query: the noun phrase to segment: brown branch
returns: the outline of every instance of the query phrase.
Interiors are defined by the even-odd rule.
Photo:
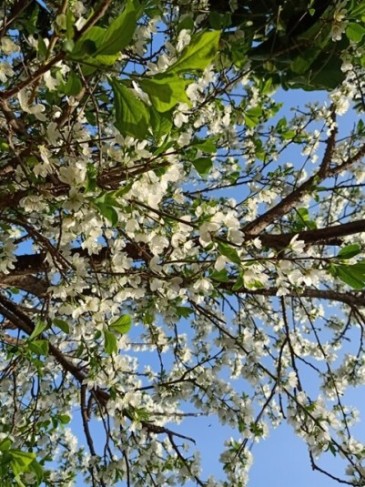
[[[342,244],[341,237],[365,232],[365,219],[320,229],[304,231],[296,233],[276,234],[264,234],[259,237],[264,246],[280,250],[288,246],[292,238],[297,234],[298,240],[302,240],[307,244],[334,245],[338,245]],[[26,254],[16,257],[14,264],[14,268],[10,274],[0,274],[0,287],[17,287],[33,294],[39,297],[45,297],[49,285],[48,281],[31,275],[47,272],[48,268],[48,264],[44,261],[45,254]],[[94,272],[102,269],[110,255],[109,250],[105,247],[96,255],[89,256],[86,250],[80,248],[76,248],[71,251],[72,255],[77,254],[89,260],[90,267]],[[134,260],[149,260],[151,256],[150,250],[146,244],[128,242],[125,247],[124,250],[128,257]],[[247,240],[255,238],[251,236]]]
[[[365,232],[365,219],[333,226],[326,227],[321,229],[309,230],[299,232],[295,232],[283,234],[261,234],[259,237],[263,245],[269,247],[279,249],[287,247],[294,236],[297,235],[299,240],[301,240],[308,244],[337,245],[341,245],[342,242],[341,237]],[[247,241],[255,237],[250,235],[249,235]]]
[[[347,169],[352,165],[360,160],[365,154],[365,145],[361,147],[355,155],[349,158],[341,164],[331,168],[330,162],[335,146],[336,129],[333,129],[328,139],[325,153],[320,167],[318,171],[306,181],[272,208],[244,227],[243,230],[247,236],[252,237],[258,236],[261,232],[276,220],[286,214],[298,204],[304,196],[312,192],[313,190],[320,182],[328,177],[332,177]]]
[[[296,298],[309,298],[320,299],[339,302],[343,303],[351,307],[365,306],[365,294],[361,292],[356,294],[352,292],[343,293],[335,291],[310,288],[302,288],[304,289],[288,290],[286,296]],[[231,290],[233,294],[242,294],[266,296],[276,297],[280,288],[274,287],[263,289],[249,289],[243,287],[235,291],[232,291],[233,282],[231,283],[219,283],[219,287],[227,290]]]
[[[7,288],[11,287],[20,289],[36,296],[40,298],[44,298],[46,296],[49,285],[47,281],[30,275],[15,275],[10,274],[6,275],[0,275],[0,288]]]

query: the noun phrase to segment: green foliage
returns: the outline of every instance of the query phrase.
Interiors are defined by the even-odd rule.
[[[24,474],[33,474],[35,481],[31,483],[34,486],[40,486],[44,476],[44,471],[41,465],[37,462],[35,453],[23,451],[19,449],[11,448],[13,442],[8,438],[4,438],[0,443],[0,471],[2,475],[2,481],[5,482],[4,485],[11,485],[6,483],[10,480],[11,473],[15,483],[10,484],[12,485],[16,485],[20,487],[26,487],[26,485],[23,481]]]
[[[365,287],[365,261],[361,261],[353,265],[339,264],[335,264],[331,265],[330,270],[333,276],[342,281],[352,288],[360,290]]]
[[[110,328],[117,332],[121,334],[126,334],[131,329],[132,325],[132,319],[130,315],[123,315],[109,325]]]
[[[141,140],[146,137],[150,126],[150,113],[147,106],[140,100],[136,96],[132,90],[125,85],[123,81],[112,79],[111,84],[113,89],[115,110],[116,123],[115,124],[122,135],[130,135]]]
[[[115,334],[111,332],[106,329],[105,328],[103,332],[104,336],[104,344],[105,352],[109,355],[111,355],[118,352],[117,338]]]
[[[203,70],[212,63],[217,53],[219,45],[220,33],[219,31],[214,31],[210,32],[203,32],[195,35],[187,47],[185,47],[177,61],[171,66],[167,70],[168,73],[176,73],[180,74],[197,70]]]
[[[70,55],[74,59],[78,60],[85,64],[97,67],[101,65],[113,65],[118,58],[120,52],[131,42],[137,23],[137,21],[141,14],[142,10],[138,0],[127,0],[124,8],[121,14],[110,24],[108,28],[104,28],[97,26],[93,26],[84,33],[76,43]],[[93,68],[85,68],[85,73],[89,73],[93,72]]]
[[[231,246],[227,244],[222,242],[218,242],[218,249],[221,255],[227,257],[227,259],[231,262],[239,265],[241,264],[241,260],[238,254],[236,249]]]
[[[337,256],[340,259],[349,259],[358,255],[361,251],[362,250],[360,245],[356,243],[357,244],[353,244],[345,245],[347,246],[341,248]]]
[[[47,323],[46,323],[42,321],[38,321],[36,324],[34,329],[32,333],[29,338],[29,340],[33,340],[34,339],[43,333],[48,327]]]
[[[186,94],[185,90],[192,80],[186,80],[176,75],[167,75],[161,74],[153,77],[145,78],[140,80],[139,83],[144,92],[148,94],[151,100],[153,107],[159,112],[165,112],[170,110],[175,107],[179,103],[183,103],[190,104],[190,101]]]
[[[194,167],[199,174],[203,178],[208,176],[213,166],[213,161],[209,158],[198,158],[191,161]]]

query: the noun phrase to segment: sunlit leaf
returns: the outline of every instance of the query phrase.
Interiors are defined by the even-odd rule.
[[[168,69],[168,72],[178,73],[197,70],[203,70],[212,63],[218,50],[219,45],[220,31],[212,31],[210,32],[203,32],[195,35],[191,40],[189,45],[185,47],[177,61]]]
[[[37,337],[43,333],[43,331],[47,329],[48,328],[48,324],[45,322],[41,320],[36,322],[35,327],[29,338],[31,340]]]
[[[221,255],[225,256],[226,257],[232,262],[237,264],[241,264],[241,260],[237,252],[237,250],[229,245],[222,242],[218,242],[218,249]]]
[[[113,329],[115,331],[121,334],[126,334],[131,329],[132,325],[132,319],[130,315],[123,315],[108,326]]]
[[[116,335],[114,333],[107,330],[104,330],[104,344],[105,352],[110,355],[111,355],[118,352],[118,348]]]
[[[356,244],[350,244],[342,248],[339,252],[337,256],[338,258],[345,259],[349,259],[357,255],[361,252],[361,247],[359,244],[355,243]]]
[[[146,105],[139,99],[137,97],[132,90],[126,87],[123,82],[113,79],[111,83],[113,90],[116,122],[115,125],[122,135],[129,135],[138,139],[144,139],[147,134],[149,129],[150,114]]]
[[[173,75],[158,75],[156,76],[139,80],[139,83],[144,92],[148,94],[155,109],[160,112],[165,112],[170,110],[179,103],[183,103],[190,104],[190,101],[185,92],[186,88],[193,80],[186,80],[180,77]]]

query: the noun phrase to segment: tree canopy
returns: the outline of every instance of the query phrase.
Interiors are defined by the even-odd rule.
[[[6,0],[0,7],[0,472],[3,486],[73,486],[81,478],[84,485],[163,486],[192,484],[210,487],[248,486],[254,444],[286,420],[308,446],[310,467],[338,482],[361,487],[365,482],[365,445],[353,430],[360,413],[347,402],[346,390],[365,383],[364,327],[365,323],[365,241],[364,186],[365,126],[361,117],[365,107],[365,0],[270,0],[220,1],[194,0],[85,0]],[[207,415],[232,429],[221,452],[222,476],[216,478],[200,470],[200,453],[192,436],[183,429],[187,418],[197,422]],[[327,470],[321,459],[333,454],[344,472],[340,475]],[[312,103],[301,103],[304,90],[313,94]],[[278,102],[279,90],[287,90],[286,102]]]

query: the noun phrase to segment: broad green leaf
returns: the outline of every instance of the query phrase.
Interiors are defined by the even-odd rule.
[[[125,86],[123,82],[114,79],[111,82],[114,94],[114,101],[116,116],[116,121],[115,125],[122,135],[129,135],[138,139],[144,139],[148,132],[150,124],[150,114],[148,108],[141,100],[137,98],[133,91]]]
[[[48,356],[49,344],[47,340],[32,340],[32,341],[28,343],[28,346],[31,351],[37,355]]]
[[[355,289],[362,289],[365,285],[365,281],[355,273],[353,271],[350,267],[351,266],[338,266],[337,273],[337,275],[340,279],[351,287]]]
[[[67,80],[63,87],[63,90],[66,95],[71,96],[75,96],[80,92],[82,88],[82,84],[80,79],[78,75],[72,71],[71,71],[68,76]]]
[[[241,272],[237,278],[236,282],[234,283],[232,287],[232,291],[237,291],[243,288],[244,288],[244,286],[243,273]]]
[[[30,452],[25,452],[16,449],[12,449],[8,451],[12,458],[12,466],[14,474],[17,475],[28,471],[30,464],[34,461],[36,457],[34,453]]]
[[[150,122],[152,131],[155,138],[158,141],[166,136],[166,134],[169,134],[172,128],[173,123],[171,117],[168,113],[163,113],[159,112],[152,106],[150,109]],[[166,140],[166,144],[159,144],[154,154],[158,155],[164,152],[165,150],[173,145],[173,142],[170,140]],[[166,146],[169,145],[169,147]]]
[[[92,58],[89,57],[95,54],[101,44],[106,32],[106,29],[98,26],[93,26],[78,39],[71,54],[72,58],[92,62]]]
[[[112,323],[110,324],[110,328],[111,328],[121,334],[126,334],[131,328],[132,324],[132,320],[130,315],[123,315],[120,317]]]
[[[253,108],[246,110],[244,114],[245,124],[246,124],[248,128],[253,128],[257,126],[260,122],[260,121],[262,114],[262,108],[260,107],[253,107]]]
[[[70,55],[84,64],[83,71],[85,75],[91,74],[99,67],[104,65],[109,66],[114,64],[119,59],[119,54],[131,41],[137,25],[137,21],[142,12],[140,4],[137,0],[127,0],[126,5],[122,13],[106,28],[94,26],[87,30],[76,43]]]
[[[95,203],[96,208],[97,207],[103,217],[104,216],[114,227],[118,222],[118,216],[117,212],[114,207],[100,202],[101,203]]]
[[[361,42],[362,39],[365,34],[365,27],[359,23],[352,22],[351,24],[350,22],[346,28],[346,35],[349,40],[353,42],[357,43]]]
[[[331,90],[335,88],[343,81],[345,74],[341,71],[342,61],[339,56],[334,53],[325,52],[320,54],[312,65],[308,73],[302,76],[301,81],[298,85],[300,87],[307,90],[315,89],[326,90]],[[297,83],[293,82],[291,86],[295,87]],[[293,81],[296,81],[295,77]]]
[[[194,312],[191,308],[183,306],[177,306],[176,308],[176,312],[179,317],[184,318],[188,318],[190,315],[194,313]]]
[[[139,80],[139,83],[144,92],[148,94],[155,109],[159,112],[165,112],[170,110],[175,107],[179,103],[183,103],[190,104],[190,101],[186,94],[185,90],[192,80],[186,80],[180,77],[173,75],[158,75],[156,76]]]
[[[125,7],[123,11],[109,26],[106,30],[102,41],[98,47],[95,55],[113,55],[118,53],[124,49],[131,41],[137,25],[137,21],[141,13],[141,6],[138,0],[127,0],[125,3]]]
[[[222,242],[218,242],[218,249],[221,255],[225,256],[226,257],[232,262],[240,265],[241,261],[236,249],[227,244],[226,244]]]
[[[217,151],[217,142],[215,137],[209,137],[205,139],[194,139],[192,143],[192,146],[204,152],[211,153],[216,153]]]
[[[209,32],[203,32],[192,37],[190,44],[183,50],[180,57],[167,71],[168,72],[178,73],[199,70],[203,70],[212,63],[216,55],[219,46],[220,32],[218,31],[213,31]]]
[[[119,189],[114,192],[113,191],[114,195],[115,198],[119,198],[123,196],[128,193],[133,185],[133,181],[131,181],[127,183]],[[117,208],[119,204],[116,200],[116,204],[113,206],[117,206]]]
[[[0,442],[0,452],[3,452],[9,450],[13,442],[10,438],[6,437],[8,438],[3,438]]]
[[[47,329],[48,325],[47,323],[42,321],[38,321],[36,324],[34,329],[29,338],[29,340],[31,340],[37,337],[42,334],[43,331]]]
[[[83,64],[83,72],[85,76],[92,74],[97,69],[103,66],[109,66],[114,64],[119,57],[119,53],[113,54],[96,54],[105,36],[106,29],[96,26],[95,26],[90,29],[78,40],[70,54],[71,58],[76,60]]]
[[[340,265],[332,265],[329,270],[334,276],[340,279],[351,287],[355,289],[363,289],[365,286],[365,262],[363,261],[353,265],[338,264]]]
[[[67,9],[66,16],[66,38],[68,41],[72,41],[74,36],[75,22],[75,18],[72,11],[70,7]]]
[[[226,269],[223,269],[219,271],[214,271],[210,274],[210,278],[218,282],[228,282],[229,280],[228,274]]]
[[[58,415],[58,417],[59,421],[63,424],[67,424],[71,421],[71,417],[69,415],[65,414],[62,414]]]
[[[205,177],[209,175],[209,173],[213,166],[213,161],[209,158],[199,158],[192,161],[192,163],[199,174],[200,176]]]
[[[52,324],[53,322],[53,325],[61,330],[65,333],[67,334],[70,332],[70,328],[68,323],[65,321],[60,319],[54,318]]]
[[[110,355],[118,352],[117,339],[114,333],[111,332],[107,330],[104,330],[104,342],[105,352]]]
[[[341,249],[338,254],[337,257],[343,259],[349,259],[357,255],[361,252],[361,247],[359,244],[355,243],[356,244],[350,244]]]
[[[105,191],[100,194],[94,201],[95,204],[100,204],[108,206],[118,207],[120,206],[117,200],[116,201],[116,196],[118,196],[120,190],[116,190],[118,191]]]

